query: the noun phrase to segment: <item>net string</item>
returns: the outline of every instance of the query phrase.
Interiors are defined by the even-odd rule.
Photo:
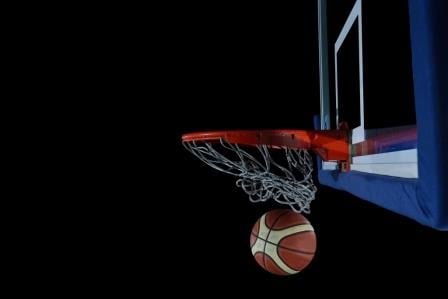
[[[280,149],[285,159],[286,166],[283,166],[272,158],[269,147],[265,145],[259,145],[245,149],[236,144],[229,143],[222,139],[219,143],[199,142],[183,142],[184,147],[201,161],[214,169],[237,177],[236,185],[240,188],[248,195],[251,202],[264,202],[271,198],[279,203],[288,205],[295,211],[299,213],[310,213],[310,204],[314,200],[317,189],[313,182],[312,176],[313,162],[311,157],[307,150],[286,148]],[[248,152],[249,148],[256,152],[253,154]]]

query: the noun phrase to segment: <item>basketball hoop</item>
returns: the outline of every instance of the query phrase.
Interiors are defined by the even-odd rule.
[[[206,132],[186,134],[182,136],[182,141],[185,148],[202,161],[214,169],[237,177],[236,185],[248,195],[251,202],[264,202],[271,198],[280,203],[288,205],[295,211],[299,213],[310,213],[310,203],[314,200],[317,189],[312,180],[313,163],[309,150],[315,151],[323,160],[331,160],[348,161],[348,153],[347,132],[342,130],[326,131],[276,130],[265,130],[263,131],[224,131]]]

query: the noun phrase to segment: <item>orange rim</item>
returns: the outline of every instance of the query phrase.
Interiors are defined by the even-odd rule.
[[[349,153],[348,134],[346,130],[310,131],[302,130],[232,130],[227,131],[220,131],[200,132],[184,134],[182,137],[182,142],[217,142],[223,140],[229,143],[247,145],[265,145],[276,148],[282,148],[305,149],[312,150],[325,160],[337,160],[348,161],[349,157]]]

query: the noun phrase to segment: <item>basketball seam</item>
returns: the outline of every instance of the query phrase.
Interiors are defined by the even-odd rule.
[[[283,258],[279,252],[279,247],[280,249],[279,245],[276,249],[277,253],[277,255],[279,258],[281,260],[289,267],[295,271],[301,272],[302,270],[306,268],[306,266],[303,268],[299,270],[293,267]],[[309,261],[310,263],[313,258],[313,255],[312,254],[311,260]]]
[[[306,223],[301,223],[295,224],[288,226],[274,229],[271,230],[277,231],[286,229],[296,226],[300,225],[311,224],[308,222],[304,222]]]
[[[268,243],[277,247],[280,248],[303,254],[314,255],[315,253],[316,252],[311,252],[303,251],[282,246],[280,244],[276,244],[272,242],[265,240],[264,239],[257,236],[253,235],[254,236],[258,239],[259,239],[265,242],[266,243]],[[298,233],[298,234],[306,232],[313,232],[311,231],[305,231]],[[264,250],[266,245],[263,247],[263,251]],[[264,253],[264,251],[262,252]]]
[[[268,242],[269,241],[264,240],[265,241],[265,243],[263,247],[263,266],[267,271],[265,259],[266,253],[266,246]],[[278,216],[272,224],[272,227],[274,227],[277,221],[284,215],[289,212],[291,211],[287,210],[286,210]],[[272,229],[267,225],[266,221],[267,217],[265,217],[265,221],[264,225],[268,228],[269,228],[266,238],[269,239],[269,236]],[[259,239],[263,240],[263,239],[259,238]],[[271,242],[268,243],[272,244]],[[258,238],[258,236],[256,237]]]
[[[282,241],[283,240],[292,236],[298,235],[309,232],[313,232],[315,236],[315,234],[314,230],[306,230],[308,231],[303,231],[291,234],[286,236],[282,238],[278,241],[278,245],[277,247],[290,250],[293,251],[299,252],[300,253],[315,254],[315,252],[311,253],[307,252],[308,251],[303,251],[297,250],[284,246],[282,246],[280,245]]]
[[[272,262],[282,273],[281,275],[290,275],[290,274],[280,267],[276,262],[271,256],[267,255]],[[289,266],[284,260],[279,257],[285,264],[289,267]],[[265,258],[266,254],[263,254],[263,258]],[[266,265],[265,268],[267,271]]]

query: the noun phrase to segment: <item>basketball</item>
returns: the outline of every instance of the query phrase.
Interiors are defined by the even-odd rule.
[[[310,263],[314,256],[316,248],[316,237],[313,228],[309,222],[303,215],[288,209],[276,209],[268,212],[261,216],[255,224],[251,232],[250,243],[252,253],[257,263],[264,269],[272,274],[281,275],[290,275],[298,273],[304,269]]]

